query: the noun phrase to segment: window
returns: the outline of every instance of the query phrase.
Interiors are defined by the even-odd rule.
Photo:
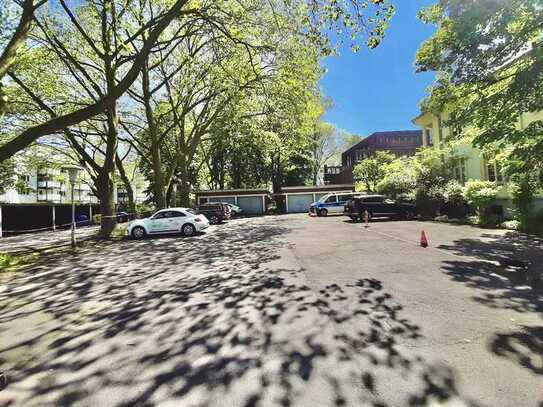
[[[487,179],[492,182],[501,183],[504,181],[502,170],[500,166],[498,164],[494,163],[491,163],[487,164]]]
[[[338,197],[340,202],[345,202],[349,200],[353,199],[353,194],[348,194],[350,195],[341,195]]]
[[[383,197],[379,196],[375,196],[373,197],[368,197],[364,199],[364,202],[371,203],[379,203],[383,202]]]
[[[177,217],[182,217],[187,216],[183,213],[178,211],[172,211],[171,210],[169,218],[170,217],[174,218]]]
[[[326,203],[335,203],[337,202],[336,197],[337,196],[333,195],[329,197],[328,197],[325,202]]]
[[[156,219],[163,219],[169,217],[167,216],[168,212],[164,211],[166,212],[161,212],[156,214],[153,218]]]
[[[466,180],[466,169],[465,160],[461,159],[454,169],[454,177],[459,183],[464,184],[465,184]]]
[[[426,128],[425,131],[425,136],[426,144],[429,146],[433,146],[433,133],[431,128]]]

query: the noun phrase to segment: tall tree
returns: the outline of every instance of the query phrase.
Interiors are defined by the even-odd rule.
[[[18,52],[25,44],[28,37],[36,10],[46,2],[46,0],[34,1],[36,0],[24,0],[18,4],[14,0],[13,4],[5,3],[0,6],[0,26],[3,30],[0,34],[0,45],[3,49],[0,55],[0,117],[5,110],[7,103],[7,98],[3,91],[2,80],[16,61]],[[15,20],[11,14],[15,14],[17,5],[20,7],[20,16],[16,25],[11,21]]]
[[[313,185],[318,185],[319,181],[319,175],[325,164],[328,164],[331,159],[335,158],[344,146],[345,142],[343,135],[332,124],[320,121],[316,123],[314,132],[311,134],[312,170],[312,181]]]
[[[543,170],[543,121],[538,120],[526,125],[518,126],[520,113],[543,110],[543,8],[540,0],[440,0],[434,5],[422,11],[419,16],[424,22],[437,25],[437,32],[421,46],[417,54],[417,70],[422,71],[438,71],[439,75],[429,97],[423,104],[423,110],[439,113],[445,111],[451,114],[446,124],[453,128],[455,136],[463,135],[469,129],[474,138],[475,145],[486,149],[508,151],[512,170],[523,173]]]
[[[235,5],[227,0],[194,2],[186,0],[178,0],[172,3],[152,1],[157,12],[145,23],[145,29],[148,33],[147,39],[136,54],[121,60],[128,66],[123,70],[124,75],[116,80],[114,86],[90,104],[70,110],[14,134],[9,141],[0,146],[0,161],[4,160],[33,143],[40,137],[60,132],[64,129],[90,119],[104,112],[112,103],[123,95],[134,82],[140,73],[146,57],[158,44],[162,45],[159,37],[174,19],[192,17],[206,20],[215,25],[218,16],[227,16],[233,9],[241,18],[238,22],[252,18],[254,10],[266,5],[270,13],[277,14],[286,11],[305,23],[305,32],[328,53],[334,49],[330,31],[335,30],[340,34],[347,30],[353,46],[356,47],[356,38],[362,37],[371,47],[376,46],[384,34],[384,30],[395,9],[387,1],[361,0],[347,0],[340,2],[333,0],[310,0],[286,3],[282,1],[263,2],[254,0],[238,1]],[[65,15],[64,23],[69,22],[76,28],[76,32],[92,47],[94,41],[82,28],[67,2],[61,1],[61,8]],[[131,41],[141,33],[132,31],[124,40],[118,43],[120,49],[124,50]],[[115,7],[122,7],[128,10],[134,5],[135,1],[122,2],[114,0]],[[57,8],[50,7],[48,13],[57,13]],[[128,20],[123,16],[119,20],[124,22]],[[343,34],[335,38],[346,38]],[[49,18],[47,14],[40,18]],[[61,38],[61,44],[67,38]],[[96,48],[97,54],[102,50]],[[220,30],[220,24],[216,27]]]

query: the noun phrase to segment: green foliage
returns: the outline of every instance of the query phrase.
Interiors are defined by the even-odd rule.
[[[7,160],[0,163],[0,194],[3,194],[7,190],[15,186],[16,182],[16,168],[13,160]]]
[[[408,195],[415,189],[417,180],[412,158],[403,157],[395,160],[385,166],[383,172],[383,176],[378,183],[376,188],[377,192],[395,199],[402,195]]]
[[[443,194],[445,202],[457,206],[464,205],[466,202],[464,191],[464,187],[456,180],[451,180],[445,185]]]
[[[34,262],[39,258],[39,254],[36,253],[28,255],[13,255],[2,253],[0,253],[0,273],[5,272],[13,272],[17,271],[26,266]]]
[[[535,112],[543,109],[543,42],[541,27],[543,19],[543,8],[540,0],[440,0],[434,5],[422,11],[419,16],[424,22],[438,26],[435,34],[421,46],[417,54],[417,70],[422,71],[438,71],[438,78],[427,100],[423,102],[422,110],[434,112],[449,112],[450,116],[446,124],[459,129],[475,129],[474,145],[483,148],[492,147],[508,152],[507,158],[515,163],[509,167],[509,174],[537,173],[542,179],[543,166],[543,121],[535,121],[522,128],[518,126],[519,114],[523,112]]]
[[[385,174],[385,168],[394,161],[395,157],[393,154],[385,151],[379,151],[375,153],[374,157],[365,159],[355,166],[353,172],[355,181],[362,183],[368,192],[376,192],[377,184],[381,181]]]
[[[528,229],[531,222],[530,222],[533,216],[533,207],[534,199],[539,187],[539,180],[532,174],[517,174],[512,178],[511,190],[512,200],[518,212],[518,220],[520,221],[522,229]]]
[[[465,197],[468,203],[476,207],[481,223],[486,225],[499,223],[499,219],[497,219],[489,213],[489,205],[496,199],[498,192],[497,186],[493,182],[480,180],[469,180],[465,186]]]

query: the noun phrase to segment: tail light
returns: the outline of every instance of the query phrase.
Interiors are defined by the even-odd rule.
[[[195,220],[195,222],[199,223],[204,221],[203,220],[203,219],[199,217],[196,217]]]

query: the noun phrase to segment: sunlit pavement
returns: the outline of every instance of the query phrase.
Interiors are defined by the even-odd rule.
[[[43,265],[23,274],[3,278],[0,287],[0,369],[7,372],[8,386],[0,392],[0,405],[165,406],[411,406],[433,405],[468,406],[538,406],[543,400],[543,301],[536,270],[543,258],[540,240],[468,227],[416,222],[374,222],[367,229],[342,217],[310,218],[305,214],[230,221],[194,238],[165,237],[91,245],[72,255],[43,259]],[[431,246],[425,250],[417,245],[421,229],[426,230]]]
[[[35,233],[29,233],[10,236],[5,236],[0,239],[0,253],[16,253],[47,249],[49,248],[70,245],[71,241],[71,229],[58,229],[60,230]],[[95,236],[99,230],[99,226],[85,226],[76,228],[76,240],[81,241],[86,240]]]

